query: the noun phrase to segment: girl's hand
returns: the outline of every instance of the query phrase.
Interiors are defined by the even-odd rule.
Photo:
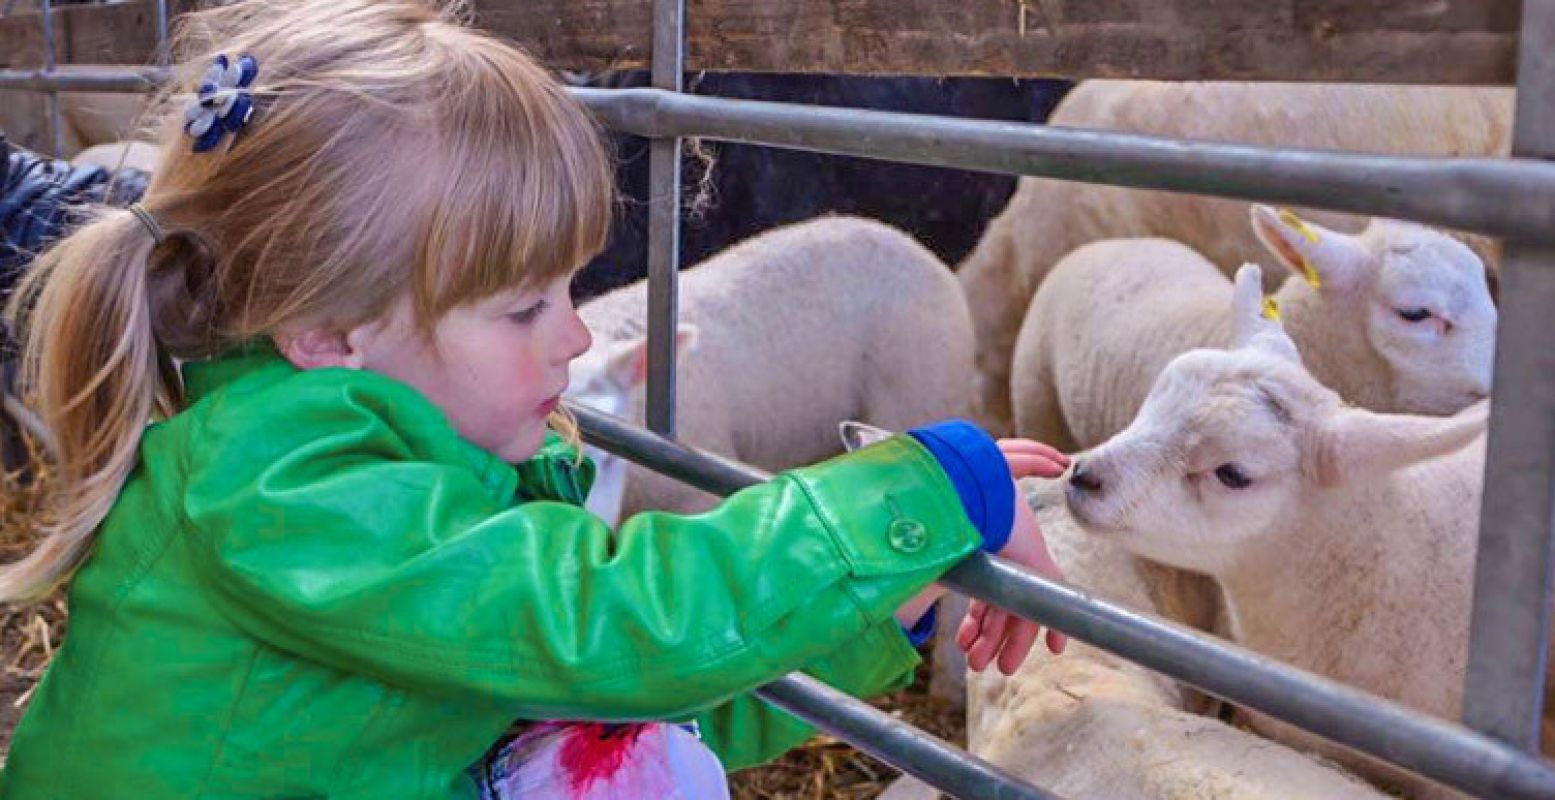
[[[980,672],[997,658],[1000,671],[1007,675],[1013,674],[1025,660],[1041,630],[1041,626],[981,601],[974,600],[958,632],[958,645],[967,652],[969,668]],[[1045,577],[1060,579],[1063,575],[1051,555],[1024,494],[1017,485],[1015,493],[1015,515],[1010,539],[998,555]],[[1011,466],[1012,478],[1032,477],[1057,478],[1069,467],[1069,458],[1050,446],[1026,439],[1005,439],[997,443]],[[1049,628],[1046,638],[1047,649],[1056,654],[1064,650],[1067,637]]]

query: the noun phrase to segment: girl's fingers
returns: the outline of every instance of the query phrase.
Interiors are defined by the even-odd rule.
[[[991,608],[984,620],[978,637],[967,652],[968,666],[975,671],[981,672],[993,660],[1002,644],[1009,619],[1008,613],[996,608]]]
[[[1015,619],[1012,623],[998,656],[998,668],[1005,675],[1013,675],[1028,656],[1042,629],[1040,625],[1023,619]]]
[[[1006,458],[1011,474],[1017,478],[1031,477],[1054,478],[1061,476],[1067,469],[1067,464],[1059,462],[1045,456],[1025,454],[1007,454]]]
[[[1023,454],[1038,455],[1063,464],[1067,466],[1070,460],[1068,456],[1052,446],[1029,439],[1002,439],[997,442],[998,447],[1007,457],[1014,454]]]
[[[956,638],[957,646],[964,652],[968,650],[976,639],[981,626],[981,621],[987,605],[979,601],[972,601],[966,614],[959,625]]]
[[[1045,637],[1047,649],[1055,655],[1061,654],[1066,648],[1068,639],[1066,635],[1058,631],[1049,628]]]

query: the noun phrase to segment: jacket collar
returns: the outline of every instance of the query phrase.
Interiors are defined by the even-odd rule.
[[[268,337],[262,337],[235,347],[212,359],[184,363],[181,368],[186,400],[190,405],[227,385],[251,374],[271,374],[275,379],[297,372],[296,368],[284,359]]]
[[[592,461],[578,458],[577,451],[555,432],[548,432],[536,456],[516,466],[520,500],[551,500],[582,505],[595,478],[595,466]],[[214,359],[184,363],[182,371],[187,403],[191,404],[238,380],[252,377],[271,381],[282,379],[298,371],[280,353],[268,336],[232,348]],[[470,450],[474,461],[493,466],[501,462],[495,456],[465,441]]]
[[[544,499],[583,505],[595,477],[595,465],[590,459],[579,458],[576,450],[554,431],[548,431],[543,444],[535,456],[517,466],[520,493],[527,499]]]

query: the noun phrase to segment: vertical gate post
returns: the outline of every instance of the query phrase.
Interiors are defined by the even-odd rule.
[[[650,145],[650,176],[648,257],[649,281],[648,370],[647,374],[646,421],[649,429],[672,438],[675,432],[675,329],[678,316],[678,286],[681,180],[680,137],[653,138]],[[684,56],[684,22],[685,0],[653,0],[652,81],[654,87],[670,91],[682,91]]]
[[[164,66],[170,63],[171,56],[168,44],[169,21],[168,0],[156,0],[156,24],[157,40],[156,63]]]
[[[40,22],[44,40],[43,63],[43,74],[48,77],[56,68],[56,52],[54,24],[51,0],[40,0]],[[51,89],[46,95],[46,106],[50,121],[50,146],[56,158],[65,158],[59,93]]]
[[[1508,240],[1504,250],[1494,384],[1481,515],[1463,721],[1469,726],[1531,751],[1538,748],[1549,628],[1555,502],[1555,324],[1549,315],[1555,307],[1555,246]],[[1555,158],[1555,0],[1523,0],[1513,156]]]

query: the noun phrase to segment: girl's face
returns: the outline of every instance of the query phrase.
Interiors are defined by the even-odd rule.
[[[568,280],[562,277],[538,290],[504,292],[479,302],[453,309],[436,323],[430,342],[413,328],[407,302],[400,305],[385,323],[352,332],[361,367],[397,379],[418,389],[446,414],[458,432],[465,438],[513,464],[532,458],[543,442],[547,419],[567,386],[569,362],[589,349],[592,337],[570,302]]]

